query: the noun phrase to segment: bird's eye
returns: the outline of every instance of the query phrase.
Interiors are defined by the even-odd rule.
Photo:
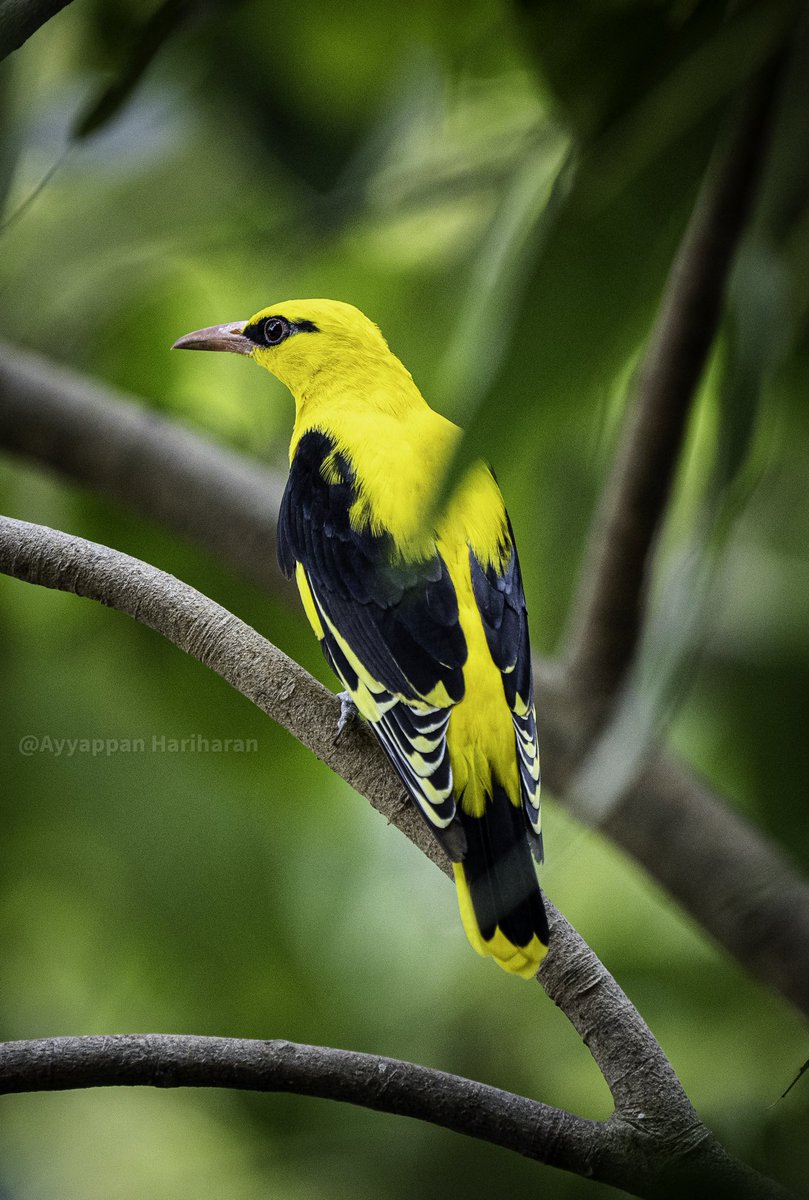
[[[264,339],[268,345],[275,346],[282,342],[290,333],[290,328],[288,322],[282,318],[278,317],[269,317],[264,324]]]

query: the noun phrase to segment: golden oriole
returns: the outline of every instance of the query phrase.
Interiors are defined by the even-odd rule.
[[[406,368],[391,352],[378,327],[350,304],[328,300],[299,300],[272,305],[247,320],[203,329],[179,338],[174,348],[238,352],[254,359],[288,387],[297,403],[288,479],[278,520],[278,559],[285,576],[295,575],[307,617],[332,668],[380,741],[413,801],[453,863],[463,924],[471,945],[510,973],[533,978],[548,946],[548,924],[532,858],[541,859],[539,764],[526,607],[513,533],[501,494],[490,469],[480,462],[468,471],[429,532],[424,526],[461,430],[427,405]]]

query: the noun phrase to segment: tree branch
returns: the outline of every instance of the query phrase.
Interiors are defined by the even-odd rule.
[[[550,902],[552,948],[539,973],[540,983],[580,1033],[610,1087],[617,1111],[606,1123],[589,1122],[559,1110],[423,1068],[341,1051],[265,1043],[155,1036],[109,1037],[6,1044],[0,1052],[0,1082],[7,1091],[149,1082],[161,1086],[241,1086],[325,1096],[419,1117],[517,1150],[531,1157],[651,1196],[681,1195],[684,1184],[709,1187],[711,1196],[784,1196],[780,1188],[731,1158],[699,1120],[663,1052],[635,1008],[592,951]],[[334,744],[338,700],[256,632],[193,588],[136,559],[68,534],[0,517],[0,570],[20,579],[95,599],[134,617],[210,667],[312,749],[448,872],[448,864],[410,804],[404,805],[400,787],[384,755],[363,727],[352,729]]]
[[[275,565],[275,528],[282,481],[263,467],[249,463],[132,400],[31,354],[0,344],[0,445],[50,466],[194,540],[261,586],[291,592]],[[809,957],[809,887],[775,847],[659,746],[652,746],[638,776],[616,802],[601,829],[627,851],[753,975],[781,993],[809,1017],[809,979],[802,965]],[[577,698],[571,696],[564,673],[555,663],[535,663],[544,780],[563,803],[587,746]],[[410,815],[410,837],[425,836],[402,795],[402,812]],[[287,658],[281,675],[292,681],[299,668]],[[306,745],[331,765],[329,746]],[[368,734],[368,754],[380,753]]]
[[[356,1104],[379,1111],[409,1116],[477,1137],[554,1166],[582,1173],[597,1155],[598,1147],[609,1141],[599,1123],[470,1080],[402,1061],[364,1053],[287,1042],[172,1035],[122,1035],[12,1042],[0,1047],[0,1093],[106,1086],[219,1087],[304,1094]]]
[[[783,48],[752,83],[732,135],[710,170],[673,265],[645,355],[638,372],[626,424],[594,522],[569,634],[570,681],[593,729],[600,725],[615,698],[634,656],[645,617],[648,567],[667,507],[694,397],[720,324],[725,290],[759,185],[771,133],[784,58]]]
[[[790,1001],[805,1015],[809,1017],[809,900],[806,883],[753,827],[719,801],[704,782],[687,774],[668,753],[657,752],[600,828],[643,864],[654,864],[653,877],[699,919],[705,930],[745,968]],[[696,804],[700,807],[699,829],[690,828]]]
[[[449,876],[452,871],[445,855],[406,797],[385,755],[366,726],[356,722],[335,740],[340,701],[305,671],[244,622],[190,586],[148,564],[114,550],[46,527],[0,517],[0,571],[21,580],[87,597],[128,614],[210,668],[306,746],[368,800]],[[592,951],[553,906],[549,904],[554,954],[547,957],[540,972],[540,982],[586,1040],[619,1108],[628,1110],[648,1106],[649,1096],[639,1094],[630,1067],[632,1061],[644,1061],[646,1074],[654,1061],[660,1084],[670,1090],[677,1078],[644,1022]],[[610,1009],[611,1028],[604,1026],[604,1008]]]
[[[399,1060],[369,1054],[286,1042],[171,1035],[140,1034],[19,1041],[0,1046],[0,1094],[102,1086],[219,1087],[299,1094],[347,1102],[378,1111],[411,1117],[510,1149],[530,1159],[654,1198],[680,1195],[687,1181],[695,1194],[746,1200],[783,1200],[788,1194],[776,1184],[729,1158],[718,1146],[704,1154],[701,1137],[696,1139],[697,1154],[682,1155],[674,1173],[662,1169],[658,1151],[647,1131],[613,1119],[599,1123],[468,1079]]]
[[[632,780],[599,816],[596,828],[633,857],[745,970],[791,1002],[805,1017],[809,1017],[809,973],[804,967],[809,958],[809,885],[780,850],[673,755],[658,744],[651,744]],[[552,664],[541,664],[538,673],[538,705],[544,781],[572,814],[590,824],[594,819],[589,807],[577,803],[577,780],[587,757],[578,708],[567,689],[565,675]]]
[[[275,527],[284,484],[264,468],[163,416],[119,391],[89,381],[37,355],[25,353],[0,342],[0,441],[6,448],[48,466],[155,521],[207,549],[264,588],[277,590],[282,580],[275,561]]]
[[[0,61],[18,48],[44,24],[69,4],[71,0],[0,0]]]
[[[36,525],[0,517],[0,570],[23,580],[90,598],[127,614],[157,632],[221,676],[306,746],[407,834],[434,861],[444,864],[444,856],[424,824],[418,819],[399,784],[394,788],[399,800],[391,809],[391,774],[384,754],[369,731],[358,722],[335,743],[339,700],[295,662],[234,615],[183,582],[143,562],[103,546]]]

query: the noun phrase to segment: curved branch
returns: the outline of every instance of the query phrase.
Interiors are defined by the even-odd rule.
[[[339,704],[335,696],[286,655],[234,615],[180,580],[139,560],[100,545],[53,530],[7,518],[0,518],[0,570],[22,580],[88,597],[127,614],[162,635],[215,672],[306,746],[407,834],[434,862],[445,862],[442,851],[408,804],[401,786],[392,787],[387,760],[370,732],[358,722],[335,743]]]
[[[90,598],[131,616],[210,668],[322,759],[448,874],[452,873],[446,856],[408,801],[383,751],[366,727],[356,722],[335,740],[339,700],[256,631],[197,590],[154,567],[112,549],[57,531],[8,518],[0,518],[0,571],[24,581]],[[693,1115],[671,1067],[639,1014],[594,954],[556,908],[548,904],[555,954],[547,956],[538,976],[545,989],[583,1037],[610,1088],[617,1107],[626,1112],[649,1110],[654,1098],[645,1091],[652,1074],[670,1099],[674,1089],[686,1107],[689,1121]],[[644,1077],[639,1082],[632,1064],[643,1062]]]
[[[0,345],[0,443],[115,498],[204,546],[259,585],[277,590],[282,583],[273,552],[278,503],[284,484],[268,470],[243,459],[133,401],[35,355]],[[778,850],[670,755],[652,745],[646,767],[613,807],[601,829],[630,854],[752,974],[782,994],[809,1017],[809,978],[800,965],[809,958],[809,887]],[[561,802],[587,748],[578,697],[571,697],[564,672],[554,663],[535,663],[544,778]],[[427,837],[402,796],[401,812],[409,815],[411,839]],[[331,765],[330,747],[306,744]],[[433,856],[440,852],[425,841],[422,847]],[[368,734],[369,754],[379,753]],[[288,660],[291,680],[299,668]],[[351,784],[375,801],[353,778]],[[789,920],[782,919],[788,901]]]
[[[757,1197],[786,1195],[777,1186],[730,1157],[699,1120],[664,1053],[635,1008],[592,951],[553,905],[548,903],[552,946],[537,978],[579,1032],[610,1087],[617,1111],[606,1123],[590,1122],[544,1105],[427,1069],[347,1052],[292,1045],[158,1036],[107,1037],[7,1044],[0,1049],[0,1083],[9,1091],[125,1083],[150,1083],[160,1086],[231,1086],[294,1091],[340,1099],[418,1117],[506,1146],[530,1157],[626,1187],[643,1196],[681,1195],[683,1186],[710,1186],[712,1196]],[[0,570],[17,578],[95,599],[136,618],[212,669],[291,732],[355,787],[448,873],[448,865],[429,832],[404,799],[389,764],[365,728],[354,728],[334,744],[338,700],[243,622],[188,585],[128,555],[39,526],[0,517]]]
[[[383,1056],[276,1040],[256,1040],[180,1035],[120,1035],[58,1038],[7,1043],[0,1048],[0,1094],[105,1086],[220,1087],[301,1094],[351,1103],[379,1111],[413,1117],[499,1145],[545,1163],[582,1174],[604,1156],[610,1139],[602,1124],[459,1076]]]
[[[719,161],[713,164],[674,262],[644,358],[637,375],[629,415],[593,525],[569,636],[570,679],[593,727],[600,725],[610,702],[614,700],[635,653],[645,615],[648,564],[664,518],[693,400],[720,323],[725,290],[758,188],[769,143],[784,59],[782,49],[760,74],[745,99],[741,116]]]
[[[264,1041],[183,1035],[136,1035],[69,1037],[7,1043],[0,1047],[0,1094],[104,1086],[219,1087],[298,1094],[341,1101],[384,1112],[411,1117],[509,1149],[538,1162],[630,1190],[635,1195],[659,1198],[681,1196],[683,1186],[710,1190],[710,1196],[738,1200],[785,1200],[788,1194],[774,1183],[727,1156],[716,1144],[706,1151],[702,1137],[689,1152],[680,1146],[674,1167],[663,1157],[651,1131],[614,1119],[599,1123],[469,1079],[382,1056],[275,1040]]]

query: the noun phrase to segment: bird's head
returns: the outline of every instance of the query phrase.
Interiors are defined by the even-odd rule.
[[[343,374],[354,378],[386,360],[396,363],[378,327],[354,306],[340,301],[320,299],[286,301],[264,308],[247,320],[205,328],[186,335],[173,344],[175,349],[227,351],[249,356],[284,383],[298,399],[308,391],[317,375],[323,380]]]

